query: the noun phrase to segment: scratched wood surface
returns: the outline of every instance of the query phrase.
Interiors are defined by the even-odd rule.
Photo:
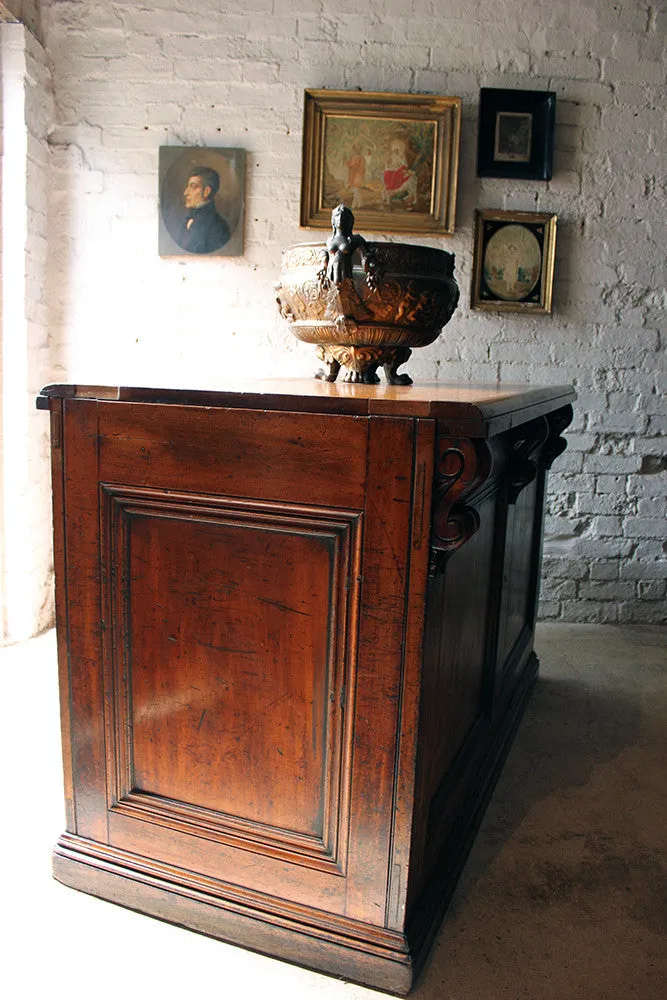
[[[124,406],[100,402],[99,460],[101,481],[160,487],[176,490],[186,488],[196,492],[318,504],[324,507],[364,507],[368,421],[349,416],[310,414],[300,421],[293,414],[237,409],[225,411],[222,421],[217,410],[205,407],[167,406],[136,404]]]
[[[408,992],[458,876],[538,668],[532,647],[546,474],[522,484],[527,466],[514,425],[531,421],[538,443],[546,411],[564,412],[570,388],[424,387],[412,395],[369,387],[303,387],[291,382],[220,393],[57,386],[41,398],[51,407],[60,675],[68,828],[54,851],[54,872],[69,885],[214,935],[397,993]],[[433,479],[443,444],[454,439],[462,464],[449,481]]]
[[[150,794],[154,816],[160,799],[182,803],[181,816],[195,822],[206,810],[209,828],[214,827],[216,811],[227,816],[219,830],[266,839],[337,859],[344,826],[341,762],[343,751],[343,698],[346,679],[346,638],[357,612],[352,574],[362,519],[357,512],[319,512],[292,505],[212,501],[205,496],[135,489],[105,488],[110,497],[104,513],[113,521],[107,562],[115,567],[116,592],[110,602],[117,610],[110,637],[117,654],[111,685],[118,692],[114,738],[124,778],[115,798],[133,797],[147,808],[139,793]]]
[[[133,788],[276,826],[323,837],[324,771],[330,726],[327,709],[335,697],[328,640],[333,608],[330,587],[333,545],[321,536],[305,537],[249,525],[191,523],[177,518],[133,518],[128,572],[132,581],[130,621]]]
[[[51,403],[50,422],[51,444],[51,467],[53,502],[53,544],[55,572],[59,582],[56,592],[56,604],[55,608],[57,632],[59,687],[61,693],[60,706],[61,737],[66,823],[67,831],[76,831],[76,819],[74,805],[73,758],[72,749],[72,721],[68,648],[69,637],[65,547],[66,529],[64,511],[65,489],[63,459],[63,400],[55,399]]]
[[[371,417],[363,560],[361,570],[363,578],[354,725],[354,776],[351,806],[351,827],[355,834],[355,847],[350,860],[350,876],[347,895],[350,916],[384,926],[387,889],[387,860],[390,848],[401,687],[402,683],[404,630],[407,612],[408,550],[413,473],[414,421],[399,418],[379,419]]]
[[[334,383],[304,378],[225,382],[209,389],[177,389],[71,385],[50,385],[42,390],[42,398],[87,398],[172,405],[186,405],[283,411],[382,416],[429,417],[447,421],[448,432],[484,436],[495,434],[554,410],[554,402],[561,407],[574,400],[573,388],[567,385],[547,386],[503,383],[436,382],[407,386],[374,385],[369,386],[338,381]]]
[[[353,417],[256,413],[252,411],[99,403],[99,475],[102,506],[104,603],[109,615],[105,636],[107,689],[115,694],[107,710],[106,760],[110,843],[175,865],[186,857],[188,868],[244,887],[350,915],[346,876],[359,834],[351,824],[352,735],[366,478],[368,423]]]
[[[106,792],[104,745],[105,696],[102,667],[102,631],[100,627],[100,590],[98,488],[98,403],[64,400],[63,447],[64,491],[66,519],[64,548],[67,577],[67,604],[68,612],[67,652],[69,659],[68,687],[61,690],[61,702],[69,705],[76,831],[83,836],[103,841],[107,838]]]

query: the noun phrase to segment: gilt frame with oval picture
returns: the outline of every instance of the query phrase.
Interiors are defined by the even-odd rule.
[[[477,210],[475,218],[475,231],[473,277],[471,291],[471,309],[539,313],[551,313],[552,301],[557,215],[552,213],[538,213],[496,210]]]

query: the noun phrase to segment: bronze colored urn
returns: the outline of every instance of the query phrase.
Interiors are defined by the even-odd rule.
[[[454,255],[438,249],[402,243],[369,242],[353,232],[354,216],[349,208],[340,204],[332,213],[332,234],[325,244],[297,244],[283,251],[281,276],[276,288],[278,305],[282,316],[290,322],[292,331],[299,340],[318,345],[317,354],[327,367],[315,377],[334,382],[342,366],[346,368],[345,381],[369,384],[379,383],[377,369],[382,365],[388,384],[408,385],[413,382],[407,374],[398,374],[397,369],[408,360],[414,347],[425,346],[433,342],[450,319],[459,300],[459,289],[454,277]]]

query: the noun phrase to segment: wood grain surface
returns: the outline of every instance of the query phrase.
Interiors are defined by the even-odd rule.
[[[51,408],[57,608],[67,827],[54,852],[54,873],[69,885],[197,930],[393,992],[410,990],[466,857],[538,668],[532,649],[547,468],[563,448],[562,431],[571,417],[570,388],[428,387],[409,390],[286,382],[218,392],[53,386],[40,397]]]
[[[205,390],[63,385],[57,384],[43,387],[40,403],[48,405],[51,398],[84,398],[130,402],[303,412],[358,415],[429,417],[446,421],[448,434],[467,434],[473,437],[483,437],[502,432],[572,403],[576,395],[570,385],[543,386],[505,383],[473,383],[441,382],[407,386],[369,385],[340,382],[330,383],[313,379],[277,379],[232,382]]]

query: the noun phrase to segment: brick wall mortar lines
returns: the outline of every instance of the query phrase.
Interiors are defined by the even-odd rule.
[[[3,45],[21,54],[21,69],[3,67],[4,98],[11,96],[21,114],[11,120],[11,129],[25,125],[26,135],[24,170],[16,163],[16,185],[10,192],[25,214],[26,230],[20,237],[13,222],[2,251],[22,261],[23,281],[13,292],[20,296],[20,316],[9,332],[15,348],[18,344],[24,357],[18,359],[14,351],[2,353],[4,389],[11,384],[13,396],[11,413],[4,429],[3,447],[14,457],[19,456],[16,472],[3,485],[6,536],[3,540],[5,602],[2,641],[17,641],[47,628],[53,621],[53,589],[52,582],[50,475],[48,455],[49,425],[35,408],[35,397],[40,388],[52,379],[49,343],[49,313],[47,304],[49,151],[46,136],[55,114],[46,53],[35,36],[20,24],[4,26]],[[5,122],[4,147],[14,142],[19,149],[23,138],[14,134]],[[35,13],[35,4],[16,5],[26,15]],[[24,189],[20,190],[19,174],[23,173]]]
[[[303,90],[307,87],[419,91],[461,95],[463,116],[456,234],[449,240],[424,240],[455,252],[463,302],[439,341],[413,355],[409,369],[414,378],[573,382],[580,393],[568,451],[556,462],[550,483],[543,615],[590,621],[646,621],[646,614],[665,615],[664,596],[649,600],[649,586],[667,575],[660,545],[658,504],[638,505],[665,496],[664,473],[656,472],[665,455],[664,368],[666,281],[664,88],[667,70],[664,17],[628,0],[574,5],[564,0],[530,5],[508,0],[499,24],[497,3],[417,0],[408,17],[395,0],[369,0],[364,9],[343,0],[330,12],[320,0],[233,0],[227,5],[201,0],[195,21],[185,0],[46,2],[41,19],[55,86],[57,114],[50,134],[53,186],[49,231],[50,274],[49,312],[54,350],[65,377],[86,382],[155,382],[210,386],[227,377],[310,375],[315,365],[311,349],[295,341],[275,311],[273,290],[284,245],[325,236],[298,229]],[[157,150],[161,144],[238,145],[247,149],[246,254],[238,259],[178,261],[156,257]],[[482,315],[469,310],[473,211],[477,207],[556,211],[559,217],[553,316],[530,319],[509,314]],[[555,89],[558,99],[554,179],[546,183],[475,178],[476,117],[480,86]]]
[[[37,38],[26,31],[26,71],[25,112],[28,131],[28,154],[26,184],[28,217],[28,242],[26,248],[26,266],[28,275],[25,306],[30,350],[30,366],[27,405],[29,409],[30,439],[30,487],[27,498],[26,513],[30,518],[33,552],[25,567],[31,575],[35,606],[38,610],[36,631],[41,631],[52,622],[54,613],[52,588],[41,553],[51,554],[50,472],[44,460],[48,452],[48,428],[34,406],[34,395],[52,376],[49,343],[47,300],[49,151],[46,133],[54,118],[53,94],[46,54]]]

